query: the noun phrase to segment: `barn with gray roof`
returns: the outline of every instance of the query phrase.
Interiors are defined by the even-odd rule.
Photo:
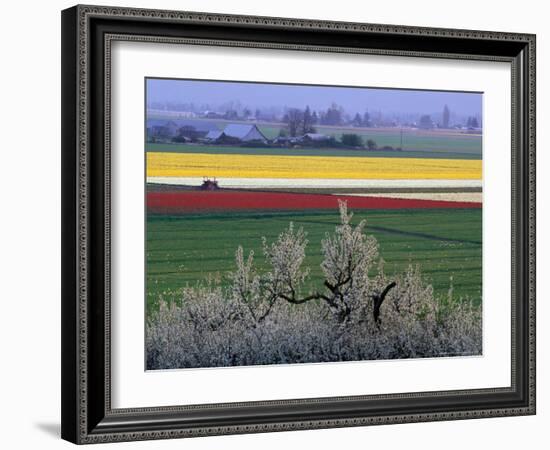
[[[237,139],[243,142],[258,141],[266,143],[268,141],[267,137],[263,134],[255,124],[228,124],[222,132],[218,131],[212,131],[207,134],[206,139],[215,140],[223,139],[223,137],[227,137]]]

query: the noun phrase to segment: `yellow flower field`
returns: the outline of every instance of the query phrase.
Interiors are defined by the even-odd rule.
[[[147,177],[200,177],[205,176],[223,178],[276,178],[375,179],[459,179],[480,180],[482,175],[482,161],[476,160],[401,158],[355,157],[287,156],[251,155],[194,154],[162,153],[151,152],[147,154]]]

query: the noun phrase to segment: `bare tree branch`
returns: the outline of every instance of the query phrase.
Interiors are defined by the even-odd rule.
[[[385,298],[391,289],[396,286],[396,282],[394,281],[385,287],[381,294],[375,294],[372,296],[374,304],[373,312],[373,316],[375,323],[380,324],[380,308]]]

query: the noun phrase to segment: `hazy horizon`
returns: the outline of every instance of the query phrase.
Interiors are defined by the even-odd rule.
[[[416,114],[428,114],[442,111],[446,104],[454,115],[481,117],[482,109],[482,92],[433,91],[396,88],[352,87],[284,84],[225,81],[165,79],[147,78],[147,104],[182,104],[209,105],[214,108],[233,103],[252,109],[293,107],[300,108],[307,106],[316,111],[326,110],[333,102],[342,107],[348,114],[363,113],[367,111],[381,111],[385,113]]]

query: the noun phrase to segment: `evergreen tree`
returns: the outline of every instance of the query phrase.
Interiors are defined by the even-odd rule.
[[[447,105],[444,106],[443,115],[443,128],[447,128],[449,127],[450,115],[450,111]]]
[[[314,111],[312,115],[312,124],[315,125],[319,123],[319,119],[318,115],[316,111]]]
[[[328,125],[341,125],[343,117],[343,109],[333,102],[332,104],[327,110],[323,117],[322,123]]]
[[[364,127],[370,127],[372,126],[370,118],[370,114],[366,111],[363,116],[363,118],[362,123]]]
[[[433,123],[430,115],[422,115],[420,118],[419,124],[420,128],[426,129],[430,129],[433,128]]]
[[[309,106],[307,106],[303,114],[302,125],[302,134],[313,133],[315,133],[315,129],[313,126],[313,117],[310,110]]]

